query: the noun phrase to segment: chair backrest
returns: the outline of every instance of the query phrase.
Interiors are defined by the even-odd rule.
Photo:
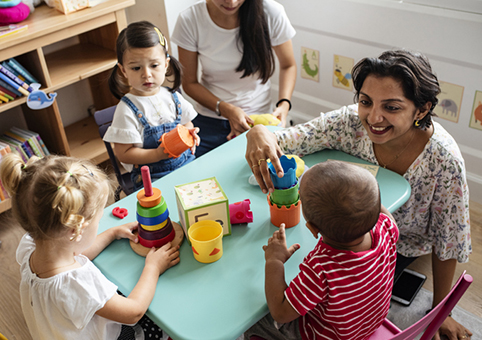
[[[417,322],[405,330],[401,331],[395,326],[387,320],[382,325],[368,340],[412,340],[418,335],[423,334],[420,340],[430,340],[436,332],[468,288],[473,280],[472,276],[468,274],[464,271],[447,296],[430,312]],[[386,336],[389,334],[393,336]]]
[[[132,182],[130,180],[130,174],[122,174],[119,167],[117,159],[113,151],[112,147],[110,143],[104,141],[105,146],[106,148],[117,179],[122,189],[125,193],[127,195],[131,194],[134,191]],[[111,125],[116,107],[115,105],[111,107],[94,112],[94,118],[96,122],[99,127],[99,133],[101,138],[103,138],[108,128]]]

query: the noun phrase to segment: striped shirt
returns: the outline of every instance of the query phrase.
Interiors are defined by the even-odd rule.
[[[320,240],[314,249],[308,254],[300,265],[300,272],[293,280],[285,292],[285,296],[296,311],[300,314],[299,323],[300,330],[303,340],[312,339],[324,339],[355,340],[368,338],[381,324],[388,313],[396,261],[396,244],[399,235],[397,227],[385,214],[380,214],[377,224],[371,231],[372,243],[371,249],[363,252],[355,252],[335,249]]]

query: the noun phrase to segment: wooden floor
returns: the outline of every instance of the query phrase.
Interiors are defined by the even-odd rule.
[[[27,327],[24,320],[19,302],[19,293],[18,288],[20,276],[19,271],[19,267],[15,259],[15,254],[18,243],[23,234],[23,230],[9,219],[10,213],[7,212],[0,215],[0,238],[1,242],[0,251],[0,291],[0,332],[10,340],[31,340]],[[461,300],[458,305],[468,311],[482,318],[482,247],[479,246],[482,244],[482,205],[471,201],[470,208],[473,252],[468,263],[458,265],[456,274],[457,278],[464,269],[474,277],[474,282]],[[432,282],[430,262],[430,256],[424,256],[412,264],[410,268],[427,275],[427,280],[424,287],[431,291],[432,289]]]

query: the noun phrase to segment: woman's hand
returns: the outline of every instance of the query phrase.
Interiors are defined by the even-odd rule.
[[[456,321],[451,317],[447,317],[438,330],[435,334],[433,340],[442,340],[441,336],[444,335],[450,340],[469,340],[473,334],[467,329]]]
[[[250,129],[250,125],[254,124],[254,121],[240,108],[229,103],[221,102],[219,108],[222,116],[228,119],[231,129],[231,131],[227,137],[228,141],[235,137],[241,134]]]
[[[274,192],[274,186],[271,180],[266,159],[270,159],[280,179],[284,174],[279,159],[283,154],[278,144],[276,136],[272,133],[263,125],[256,125],[246,134],[247,142],[247,147],[245,157],[261,189],[263,193]]]

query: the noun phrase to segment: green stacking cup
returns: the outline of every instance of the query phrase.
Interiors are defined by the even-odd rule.
[[[293,186],[287,189],[275,189],[273,193],[271,195],[271,200],[274,204],[281,205],[289,206],[297,202],[299,198],[299,182],[295,182],[297,183]]]

